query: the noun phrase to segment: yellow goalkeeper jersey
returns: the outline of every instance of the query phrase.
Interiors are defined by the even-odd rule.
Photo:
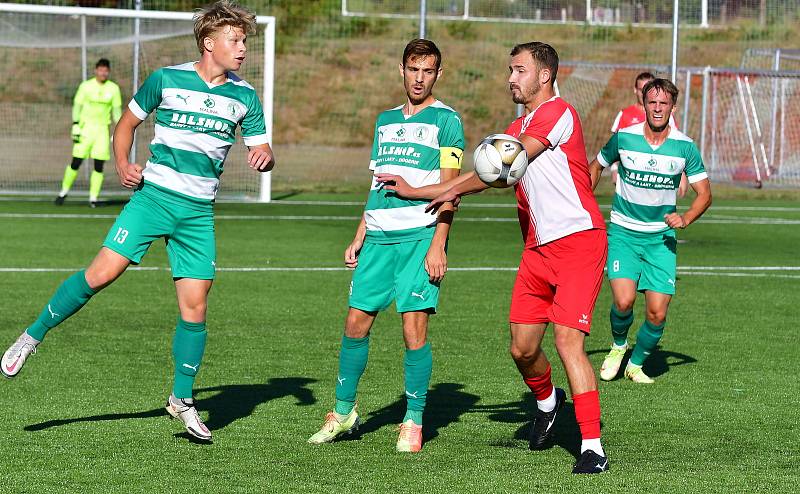
[[[109,79],[104,83],[99,83],[94,77],[81,83],[74,97],[72,117],[74,122],[78,122],[82,126],[87,125],[110,125],[112,116],[115,123],[121,116],[122,99],[119,86]]]

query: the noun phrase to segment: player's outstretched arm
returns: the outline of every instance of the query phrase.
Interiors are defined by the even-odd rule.
[[[126,109],[115,128],[113,140],[113,144],[116,163],[116,169],[122,185],[127,188],[133,188],[139,185],[142,179],[142,167],[137,164],[128,161],[132,145],[135,129],[143,122],[128,109]]]
[[[698,219],[710,206],[712,202],[710,183],[708,179],[704,179],[691,184],[692,189],[696,192],[696,196],[689,208],[684,214],[672,213],[664,216],[665,222],[672,228],[684,228]]]
[[[443,175],[440,183],[417,188],[410,186],[401,176],[392,174],[381,173],[375,175],[375,180],[383,185],[384,189],[393,191],[399,196],[408,199],[429,200],[440,195],[453,186],[458,184],[468,179],[469,174],[457,176],[449,179]],[[443,172],[450,169],[442,169]]]
[[[604,168],[603,167],[596,158],[589,164],[589,171],[591,180],[591,184],[592,190],[595,190],[599,182],[602,172]]]
[[[274,168],[275,162],[273,153],[269,144],[264,144],[248,147],[249,150],[247,164],[254,170],[261,172],[266,172],[270,171]]]
[[[426,208],[426,212],[437,212],[441,207],[447,203],[451,203],[454,207],[458,206],[461,196],[480,192],[490,187],[481,180],[474,171],[459,177],[461,180],[441,194],[437,196],[430,202]]]

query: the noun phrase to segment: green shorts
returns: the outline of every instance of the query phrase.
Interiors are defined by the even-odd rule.
[[[641,292],[648,290],[669,295],[675,295],[676,273],[676,261],[677,243],[675,231],[671,229],[663,232],[653,233],[638,232],[610,223],[608,230],[608,248],[607,271],[609,280],[621,278],[634,280],[637,284],[637,290]]]
[[[125,257],[135,264],[139,263],[154,240],[164,238],[172,272],[173,278],[214,279],[216,256],[213,209],[211,203],[194,203],[189,199],[185,199],[150,184],[144,184],[133,196],[120,214],[106,237],[103,246]]]
[[[426,311],[435,312],[437,308],[440,288],[438,283],[432,283],[424,266],[424,261],[432,239],[422,239],[414,241],[390,244],[364,243],[358,258],[358,264],[354,272],[350,286],[349,306],[368,312],[376,312],[386,309],[395,300],[398,312]]]
[[[107,161],[110,159],[110,141],[109,128],[108,124],[104,125],[95,125],[85,124],[81,131],[80,140],[73,145],[72,156],[80,159],[91,158],[96,160]]]

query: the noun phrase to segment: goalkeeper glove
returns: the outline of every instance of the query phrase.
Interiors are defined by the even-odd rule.
[[[72,128],[71,132],[72,140],[76,143],[80,141],[81,133],[81,129],[80,125],[76,122],[73,122]]]

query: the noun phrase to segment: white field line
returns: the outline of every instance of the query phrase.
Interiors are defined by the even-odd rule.
[[[235,215],[221,214],[215,216],[215,219],[225,221],[229,220],[260,221],[358,221],[361,216],[328,216],[306,215]],[[700,223],[715,224],[779,225],[800,225],[800,219],[774,218],[726,217],[715,217],[711,216],[707,218],[701,218]],[[85,214],[63,213],[0,213],[0,219],[115,219],[117,214]],[[465,222],[510,223],[519,221],[516,217],[462,217],[456,221]]]

